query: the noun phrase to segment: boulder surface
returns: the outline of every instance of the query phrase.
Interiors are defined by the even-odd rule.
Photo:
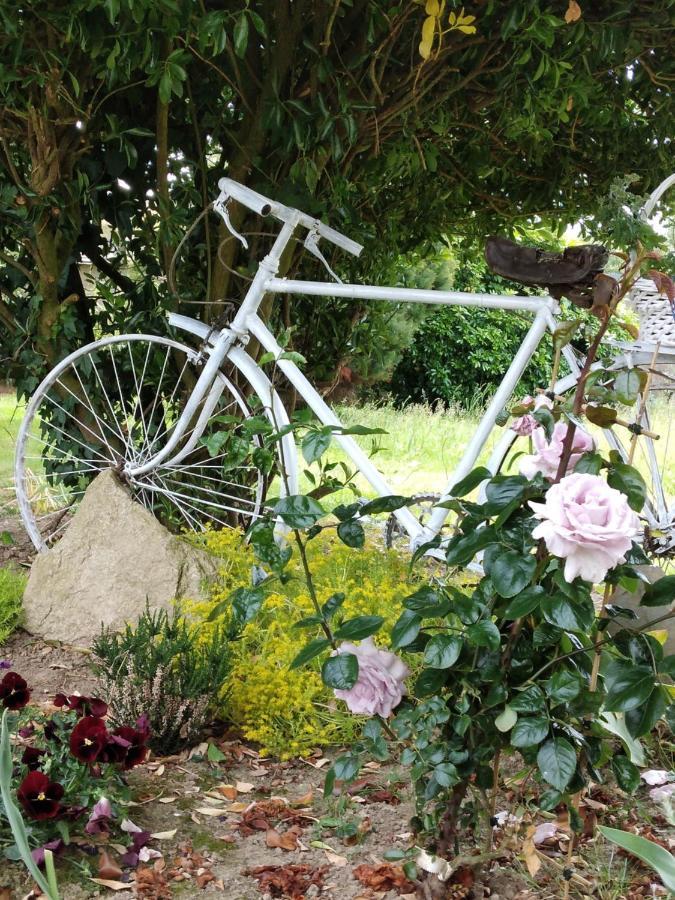
[[[138,619],[148,602],[151,609],[172,607],[172,600],[183,597],[198,599],[204,597],[204,580],[215,573],[216,564],[209,555],[169,532],[149,511],[135,501],[114,472],[110,470],[103,472],[90,484],[63,537],[52,549],[37,555],[32,567],[24,597],[25,627],[30,633],[68,643],[88,646],[99,633],[102,625],[117,630]]]

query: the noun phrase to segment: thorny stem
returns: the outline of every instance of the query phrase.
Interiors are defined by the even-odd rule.
[[[315,588],[310,568],[308,562],[305,545],[298,530],[293,531],[301,559],[305,580],[312,603],[318,616],[321,620],[321,627],[334,650],[337,650],[337,645],[329,625],[322,611]]]

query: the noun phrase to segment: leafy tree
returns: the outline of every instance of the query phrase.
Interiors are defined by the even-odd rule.
[[[513,227],[537,215],[569,222],[592,210],[615,173],[636,172],[640,191],[657,184],[671,165],[673,0],[606,0],[567,7],[567,2],[475,0],[462,15],[459,3],[364,0],[200,0],[73,0],[67,3],[0,0],[0,314],[3,363],[23,392],[32,390],[46,369],[77,344],[105,330],[155,327],[167,307],[211,318],[242,293],[230,272],[245,270],[248,263],[220,224],[201,222],[181,255],[177,297],[166,286],[169,261],[188,225],[214,196],[222,173],[322,217],[367,244],[366,256],[347,271],[369,279],[386,269],[388,257],[436,241],[442,233],[474,235]],[[311,358],[316,330],[304,327],[320,305],[324,371],[357,352],[354,328],[380,341],[386,320],[382,305],[356,310],[351,303],[300,298],[278,304],[282,322],[299,326],[292,341]],[[86,257],[97,268],[96,290],[83,282],[78,266]],[[247,228],[243,210],[233,211],[234,225]],[[295,271],[299,253],[287,260],[287,271]],[[252,250],[260,250],[265,239],[257,236]]]

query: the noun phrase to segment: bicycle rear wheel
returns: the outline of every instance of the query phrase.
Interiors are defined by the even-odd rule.
[[[213,390],[198,409],[179,447],[187,451],[144,475],[133,478],[124,476],[125,466],[139,467],[159,452],[166,443],[198,377],[203,361],[202,354],[176,341],[153,335],[126,335],[101,339],[74,352],[49,373],[30,401],[18,436],[15,468],[17,496],[24,524],[37,550],[46,550],[60,537],[89,483],[103,470],[113,468],[127,484],[133,496],[173,531],[200,531],[208,525],[245,527],[260,514],[267,485],[266,475],[251,463],[251,450],[261,443],[242,436],[242,423],[252,415],[247,401],[229,378],[219,372]],[[199,441],[193,433],[201,412],[209,416]]]

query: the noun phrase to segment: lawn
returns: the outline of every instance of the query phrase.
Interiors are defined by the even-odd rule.
[[[384,429],[387,433],[383,435],[356,438],[367,452],[375,450],[373,462],[392,486],[392,491],[406,495],[424,492],[439,492],[445,487],[478,423],[480,412],[466,412],[455,409],[434,411],[428,406],[416,405],[400,411],[390,405],[360,404],[337,406],[336,413],[345,425],[359,425]],[[0,394],[0,509],[11,496],[14,447],[23,409],[11,394]],[[664,399],[657,407],[657,430],[664,436],[656,448],[661,461],[667,493],[672,497],[675,492],[675,469],[666,465],[675,435],[669,435],[673,399],[669,410]],[[495,441],[499,440],[504,430],[496,427],[478,462],[486,460]],[[359,478],[356,483],[365,496],[374,494],[364,479]],[[635,461],[646,474],[648,470],[644,458],[638,453]],[[331,451],[331,458],[346,460],[345,455],[337,447]],[[303,478],[300,486],[308,489],[309,483]]]

